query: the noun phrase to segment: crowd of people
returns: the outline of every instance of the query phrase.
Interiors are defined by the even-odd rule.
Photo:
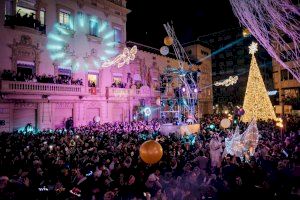
[[[223,116],[213,116],[207,116],[200,120],[201,128],[199,132],[191,135],[161,135],[159,131],[160,125],[158,120],[134,122],[130,123],[120,122],[102,124],[92,123],[86,126],[61,130],[45,130],[36,134],[4,133],[0,134],[0,199],[88,199],[92,200],[105,199],[131,199],[163,200],[170,199],[186,200],[219,199],[296,199],[300,197],[300,190],[299,179],[300,173],[299,152],[299,123],[289,120],[287,126],[292,128],[286,130],[283,136],[273,122],[258,122],[258,128],[260,135],[259,143],[254,155],[246,162],[238,157],[230,155],[220,156],[224,148],[224,139],[231,130],[218,128],[219,123]],[[163,157],[158,163],[150,165],[143,162],[139,156],[139,146],[150,138],[159,142],[163,149]],[[220,151],[218,163],[212,162],[211,153],[216,150]],[[212,149],[212,141],[219,141],[218,149]],[[239,126],[241,130],[245,130],[247,125],[240,122]],[[217,125],[212,129],[210,124]]]
[[[77,79],[75,80],[69,76],[65,75],[53,76],[55,75],[42,75],[30,74],[20,73],[22,72],[17,73],[13,71],[8,70],[4,70],[1,75],[2,80],[13,81],[35,82],[42,83],[62,84],[77,85],[83,85],[83,83],[82,79]]]

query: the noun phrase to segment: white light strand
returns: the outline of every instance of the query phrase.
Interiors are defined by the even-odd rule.
[[[228,86],[236,84],[238,80],[238,76],[230,76],[229,78],[224,80],[215,82],[214,85],[217,86],[224,86],[228,87]]]
[[[134,46],[129,50],[126,46],[123,50],[122,54],[119,55],[112,60],[107,61],[102,64],[102,67],[107,68],[105,67],[109,67],[115,65],[119,68],[123,67],[126,63],[127,64],[131,63],[129,62],[134,60],[137,52],[137,46]]]
[[[44,186],[45,187],[39,188],[37,189],[41,192],[45,191],[49,191],[49,189]]]

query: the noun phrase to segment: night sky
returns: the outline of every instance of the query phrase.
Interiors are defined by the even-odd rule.
[[[226,29],[240,26],[237,19],[232,12],[231,6],[228,0],[182,0],[178,1],[170,0],[127,0],[127,7],[132,12],[128,14],[127,27],[127,41],[132,41],[137,42],[158,48],[160,48],[163,44],[163,39],[166,35],[163,25],[163,23],[174,21],[173,22],[176,34],[182,44],[183,43],[195,40],[198,36],[207,34]]]

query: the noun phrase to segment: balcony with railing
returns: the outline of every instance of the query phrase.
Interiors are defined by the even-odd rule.
[[[122,88],[108,87],[106,91],[106,97],[109,98],[118,97],[127,98],[133,94],[133,89]]]
[[[1,92],[3,93],[18,94],[39,95],[66,95],[75,96],[84,95],[85,93],[85,87],[81,85],[74,85],[54,84],[42,83],[28,82],[10,81],[6,81],[2,80],[1,83]]]
[[[126,2],[123,0],[106,0],[113,3],[117,5],[122,7],[126,7]]]
[[[160,96],[160,91],[150,90],[152,89],[147,90],[137,89],[122,88],[108,87],[106,91],[106,97],[109,98],[122,98],[137,97],[144,98],[151,97],[155,97]]]
[[[14,28],[17,27],[24,27],[29,28],[38,32],[43,33],[41,34],[46,34],[46,25],[41,24],[39,20],[37,20],[32,17],[28,17],[17,15],[5,15],[5,21],[4,25],[10,27]]]

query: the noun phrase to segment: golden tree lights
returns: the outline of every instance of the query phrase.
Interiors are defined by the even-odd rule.
[[[252,59],[251,61],[249,73],[245,96],[243,106],[244,111],[245,109],[245,113],[242,117],[242,121],[245,122],[250,122],[254,117],[258,120],[262,120],[266,121],[270,119],[272,120],[276,120],[276,118],[274,110],[270,100],[261,75],[260,72],[254,53],[257,52],[257,43],[252,42],[252,43],[249,47],[249,53],[252,54]]]

